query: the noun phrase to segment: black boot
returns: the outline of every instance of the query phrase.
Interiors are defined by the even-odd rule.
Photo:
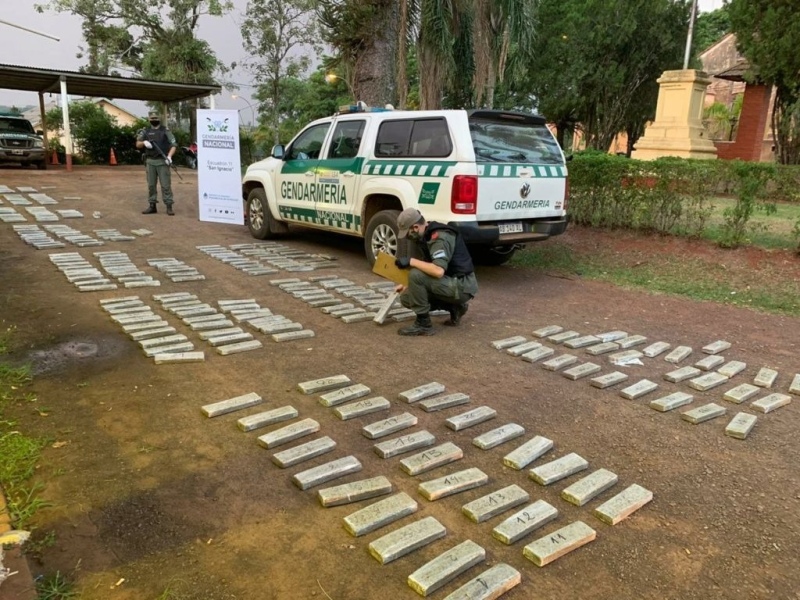
[[[399,329],[397,334],[404,336],[427,336],[434,335],[435,333],[429,314],[417,314],[414,324],[408,327]]]
[[[146,210],[142,211],[142,214],[152,214],[157,213],[157,209],[156,204],[149,204],[148,208]]]
[[[173,210],[171,203],[170,205],[168,205],[166,210],[166,214],[170,216],[174,216],[175,214]]]
[[[448,308],[450,315],[450,319],[443,324],[450,326],[457,326],[462,318],[468,311],[468,303],[462,303],[464,304],[453,305]]]

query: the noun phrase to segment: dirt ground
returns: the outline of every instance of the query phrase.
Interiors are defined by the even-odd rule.
[[[660,383],[659,391],[635,402],[619,397],[620,386],[601,391],[493,349],[489,342],[555,323],[586,334],[617,329],[696,349],[687,365],[702,357],[700,347],[721,338],[734,344],[725,356],[749,365],[733,383],[750,382],[760,366],[779,370],[775,391],[786,393],[798,364],[799,320],[730,307],[622,290],[607,284],[555,277],[537,271],[508,267],[478,270],[480,292],[460,328],[439,328],[438,336],[402,339],[393,325],[344,324],[267,284],[270,276],[250,277],[196,250],[195,245],[251,242],[245,227],[198,222],[196,176],[184,171],[185,184],[174,180],[177,216],[144,215],[144,173],[135,168],[79,168],[73,173],[0,170],[0,184],[31,185],[61,201],[57,208],[79,208],[88,218],[63,221],[89,234],[94,228],[150,229],[155,235],[126,243],[109,243],[99,250],[121,250],[162,281],[162,287],[80,294],[48,261],[48,252],[24,245],[8,224],[0,224],[0,320],[18,326],[16,361],[32,360],[38,373],[31,388],[39,400],[17,405],[11,415],[25,432],[50,438],[35,480],[45,485],[42,497],[53,505],[37,515],[39,533],[55,532],[55,543],[30,563],[33,574],[69,573],[83,598],[125,600],[168,598],[200,600],[329,598],[335,600],[416,597],[405,578],[423,563],[467,538],[486,548],[487,560],[432,596],[442,598],[490,565],[505,562],[522,572],[522,583],[504,598],[655,599],[800,599],[800,454],[797,436],[800,401],[763,416],[746,442],[723,435],[731,416],[750,408],[722,401],[723,388],[695,393],[694,407],[712,401],[726,405],[728,416],[696,426],[647,407],[647,400],[689,387],[662,380],[672,367],[660,357],[626,369],[632,382],[645,377]],[[315,330],[313,340],[278,344],[259,334],[264,349],[222,358],[171,315],[166,318],[206,351],[205,363],[156,366],[100,309],[98,299],[137,294],[157,308],[150,294],[187,290],[210,302],[228,298],[250,298]],[[342,422],[316,400],[295,391],[298,382],[343,373],[392,401],[391,415],[409,411],[441,442],[452,441],[464,450],[464,459],[415,478],[399,469],[400,457],[382,460],[359,430],[385,413]],[[370,501],[325,509],[316,500],[316,489],[302,492],[289,480],[294,473],[352,453],[364,469],[335,483],[383,475],[420,503],[416,515],[357,539],[345,532],[341,519]],[[240,413],[209,419],[200,414],[201,405],[255,391],[266,401],[245,414],[291,404],[337,442],[335,452],[286,470],[276,467],[255,439],[267,430],[242,433],[235,425]],[[607,468],[619,475],[619,484],[581,509],[559,499],[560,492],[579,475],[545,488],[502,464],[502,456],[535,434],[553,439],[556,448],[535,464],[575,451],[589,461],[591,469]],[[496,541],[490,531],[504,516],[475,525],[460,512],[462,504],[512,483],[558,508],[559,519],[510,547]],[[397,399],[398,392],[432,381],[471,396],[471,406],[489,405],[499,413],[494,420],[458,433],[446,428],[444,420],[466,408],[428,414]],[[446,538],[383,567],[369,554],[368,544],[391,529],[433,515],[448,529]],[[577,519],[597,530],[596,541],[541,569],[522,556],[523,545]],[[358,240],[305,232],[284,240],[291,247],[335,255],[341,267],[335,271],[361,284],[372,280]],[[634,482],[654,491],[654,501],[617,526],[606,526],[592,515],[593,508]],[[490,478],[487,486],[432,502],[416,492],[417,483],[470,467],[480,467]],[[201,269],[207,281],[174,284],[146,265],[146,258],[175,257]],[[525,426],[527,436],[487,451],[472,446],[471,438],[510,421]],[[97,354],[80,357],[79,343],[97,344]],[[97,263],[89,248],[66,247]],[[603,373],[614,370],[602,356]]]

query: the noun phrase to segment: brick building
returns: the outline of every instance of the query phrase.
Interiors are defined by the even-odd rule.
[[[771,124],[771,116],[774,97],[772,87],[757,83],[746,83],[745,78],[749,65],[736,48],[736,39],[734,34],[728,34],[700,54],[699,58],[704,71],[712,76],[712,81],[707,88],[705,104],[710,107],[716,101],[731,109],[738,96],[744,96],[740,115],[727,139],[714,140],[720,159],[739,159],[758,162],[770,162],[775,160]]]

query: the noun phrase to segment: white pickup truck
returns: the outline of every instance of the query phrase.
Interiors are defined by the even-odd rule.
[[[396,254],[398,247],[396,216],[406,207],[418,207],[427,220],[445,223],[459,230],[477,262],[484,264],[503,264],[524,244],[564,233],[569,219],[566,213],[569,190],[565,156],[542,118],[529,114],[492,110],[399,111],[367,108],[360,104],[345,108],[335,116],[311,122],[286,146],[274,146],[271,157],[250,165],[243,178],[243,192],[250,231],[258,239],[269,239],[287,231],[290,224],[364,237],[366,257],[373,263],[379,250]]]

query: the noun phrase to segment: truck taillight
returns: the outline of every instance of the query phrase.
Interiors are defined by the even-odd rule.
[[[570,182],[568,176],[565,180],[565,186],[563,206],[563,209],[566,213],[568,204],[570,192]]]
[[[473,175],[456,175],[453,180],[451,198],[451,212],[455,214],[476,214],[477,208],[478,176]]]

